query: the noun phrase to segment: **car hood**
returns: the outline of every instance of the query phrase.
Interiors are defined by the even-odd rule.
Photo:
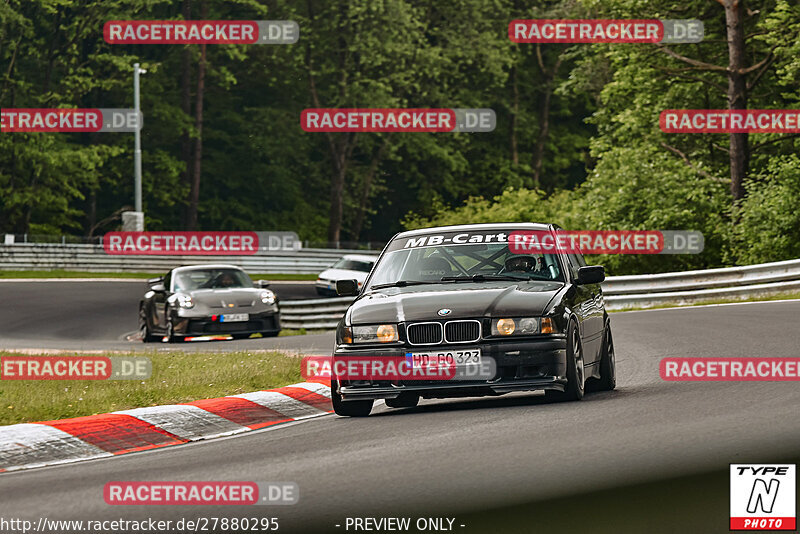
[[[533,281],[514,283],[504,282],[458,283],[412,286],[401,288],[388,288],[370,292],[359,297],[349,308],[347,324],[369,324],[442,319],[436,312],[445,308],[452,310],[445,318],[470,318],[508,316],[541,316],[557,292],[565,286],[560,282]]]
[[[364,281],[369,273],[343,269],[335,269],[331,268],[319,273],[318,278],[337,281],[338,280],[342,280],[355,279],[361,282]]]
[[[242,307],[249,307],[261,303],[259,296],[263,289],[252,288],[234,288],[232,289],[200,289],[189,291],[182,291],[183,294],[187,294],[191,296],[196,305],[201,305],[213,308],[228,309]]]

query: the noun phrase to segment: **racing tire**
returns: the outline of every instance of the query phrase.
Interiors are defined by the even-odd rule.
[[[174,334],[174,327],[171,319],[168,318],[167,321],[165,333],[162,339],[162,342],[169,343],[173,343],[177,342],[182,341],[182,338]],[[167,316],[170,310],[166,310]]]
[[[576,324],[571,321],[568,326],[567,337],[568,342],[566,351],[567,375],[568,382],[564,391],[546,390],[545,395],[547,399],[557,402],[572,401],[578,401],[582,399],[584,395],[585,383],[585,372],[581,341]]]
[[[157,337],[152,334],[147,321],[146,314],[143,307],[140,306],[139,313],[139,332],[142,342],[145,343],[153,342],[157,340]]]
[[[398,397],[394,398],[389,398],[385,399],[385,403],[388,407],[393,408],[412,408],[417,406],[420,399],[419,395],[408,393],[401,393]]]
[[[594,383],[594,390],[599,391],[610,391],[615,389],[616,385],[616,366],[615,353],[611,329],[609,324],[606,329],[601,356],[600,365],[600,378]]]
[[[334,412],[338,415],[352,417],[367,417],[370,413],[373,406],[373,400],[343,401],[340,394],[337,391],[339,383],[335,380],[331,380],[331,396]]]

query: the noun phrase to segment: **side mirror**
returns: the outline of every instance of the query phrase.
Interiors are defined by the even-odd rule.
[[[605,278],[604,266],[596,265],[598,266],[588,266],[579,268],[576,282],[578,285],[597,284],[603,282]]]
[[[147,280],[147,284],[150,286],[152,286],[161,282],[163,282],[163,277],[155,277],[157,278],[152,278]]]
[[[256,283],[256,287],[261,288],[267,288],[270,286],[270,282],[267,280],[265,280],[261,279],[263,280],[258,280]]]
[[[338,296],[356,296],[359,292],[358,288],[358,284],[357,280],[354,279],[350,280],[338,280],[336,283],[336,292]]]
[[[157,293],[161,293],[166,292],[166,288],[162,281],[151,285],[151,290]]]

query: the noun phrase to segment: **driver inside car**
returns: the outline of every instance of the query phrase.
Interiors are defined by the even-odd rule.
[[[222,273],[216,280],[215,287],[227,288],[231,287],[236,283],[232,275],[228,273]]]
[[[516,255],[506,260],[505,265],[505,272],[531,272],[544,271],[545,268],[541,257],[537,258],[526,255]]]

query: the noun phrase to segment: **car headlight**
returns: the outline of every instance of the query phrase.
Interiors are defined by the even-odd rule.
[[[265,290],[260,293],[260,296],[262,303],[271,305],[275,303],[276,299],[275,294],[271,291]]]
[[[491,334],[495,336],[526,335],[530,335],[539,333],[546,334],[558,333],[554,320],[550,317],[538,318],[540,317],[526,317],[524,318],[500,318],[492,320]]]
[[[382,324],[380,325],[358,326],[346,327],[343,332],[342,339],[343,343],[386,343],[398,341],[398,336],[396,324]]]
[[[179,294],[176,298],[178,305],[182,308],[193,308],[194,304],[192,297],[188,295]]]

